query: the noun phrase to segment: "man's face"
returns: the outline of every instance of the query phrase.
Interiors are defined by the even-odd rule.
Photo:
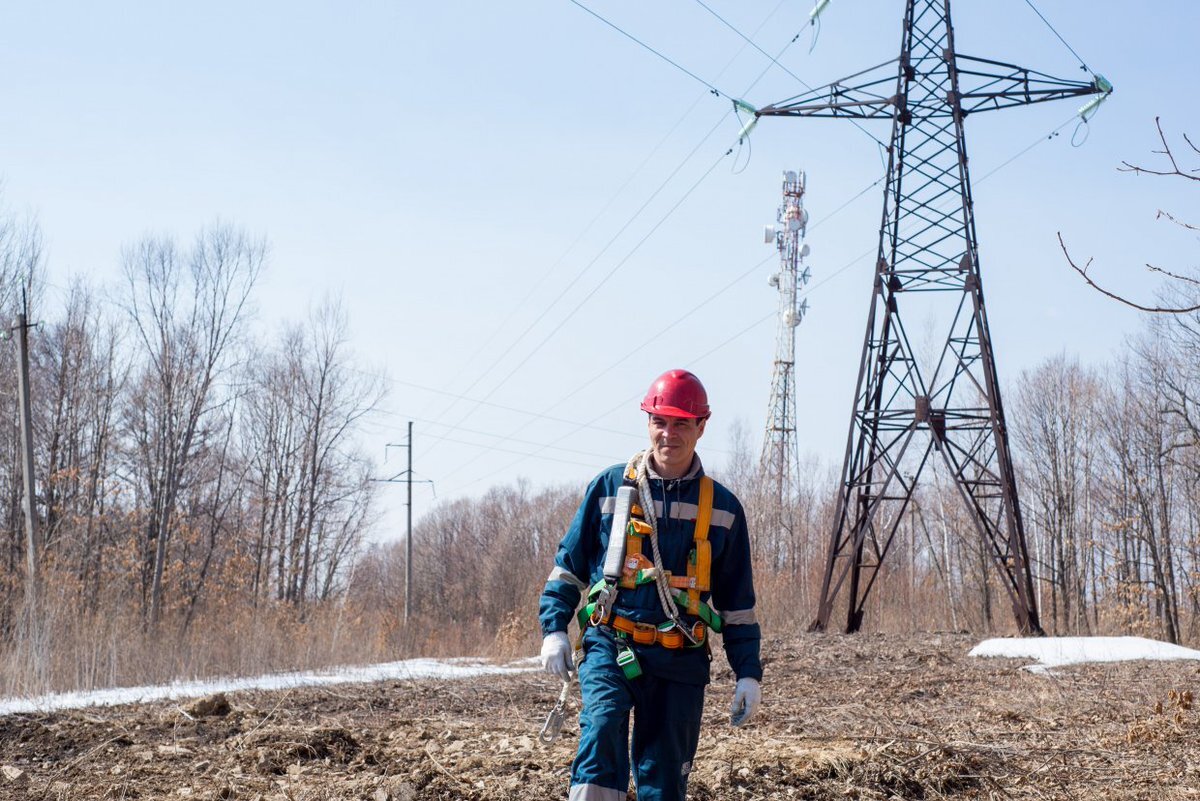
[[[704,432],[706,419],[673,417],[650,414],[648,425],[651,443],[652,456],[657,472],[665,478],[678,478],[684,476],[690,467],[698,440]]]

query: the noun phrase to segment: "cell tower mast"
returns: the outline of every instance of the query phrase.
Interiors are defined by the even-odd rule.
[[[1096,74],[1091,82],[1065,80],[995,60],[966,56],[956,52],[949,0],[906,0],[900,56],[895,60],[758,111],[758,116],[799,116],[891,119],[892,127],[875,273],[840,489],[814,630],[827,629],[836,596],[848,581],[847,633],[860,629],[866,602],[922,473],[934,452],[944,462],[1009,595],[1018,627],[1024,633],[1041,633],[981,283],[963,121],[968,114],[1092,94],[1107,96],[1113,86]],[[905,310],[914,323],[928,319],[943,327],[946,336],[930,360],[918,359],[901,316]]]
[[[780,254],[780,269],[768,280],[779,292],[779,313],[776,352],[761,460],[761,475],[771,497],[766,498],[769,515],[767,525],[775,534],[790,530],[794,524],[791,513],[798,483],[798,454],[796,438],[795,331],[807,311],[807,301],[799,301],[798,292],[810,279],[809,269],[800,267],[810,248],[803,243],[808,217],[803,205],[805,174],[801,171],[787,171],[783,173],[782,201],[777,214],[778,225],[766,227],[764,241],[775,244]]]

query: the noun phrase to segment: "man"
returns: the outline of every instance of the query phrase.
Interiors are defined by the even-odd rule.
[[[625,801],[632,758],[638,801],[682,801],[698,742],[705,687],[709,680],[709,633],[720,630],[727,659],[737,679],[730,719],[734,726],[751,719],[761,700],[760,628],[757,624],[747,528],[742,506],[730,491],[705,476],[695,450],[710,415],[706,392],[695,374],[672,369],[655,380],[640,407],[648,413],[650,448],[600,474],[591,483],[559,548],[540,602],[543,667],[566,681],[575,665],[566,632],[571,616],[582,597],[582,660],[577,666],[583,702],[579,748],[571,769],[570,801]],[[631,749],[629,741],[629,711],[634,713]]]

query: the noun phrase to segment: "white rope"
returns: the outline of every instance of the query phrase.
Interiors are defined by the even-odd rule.
[[[658,542],[657,519],[648,476],[649,449],[635,454],[626,466],[626,476],[632,471],[635,475],[644,516],[651,529],[650,536],[653,557],[655,585],[663,611],[676,627],[684,633],[692,641],[691,632],[680,623],[677,608],[671,597]]]

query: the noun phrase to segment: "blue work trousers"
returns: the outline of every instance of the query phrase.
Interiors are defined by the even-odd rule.
[[[572,765],[570,801],[625,801],[632,760],[638,801],[685,801],[687,780],[698,744],[705,690],[703,685],[679,683],[648,672],[633,680],[627,679],[616,661],[617,645],[610,634],[593,630],[587,634],[586,656],[578,671],[584,708],[580,715],[581,732],[578,753]],[[629,735],[631,710],[633,717],[632,744]]]

